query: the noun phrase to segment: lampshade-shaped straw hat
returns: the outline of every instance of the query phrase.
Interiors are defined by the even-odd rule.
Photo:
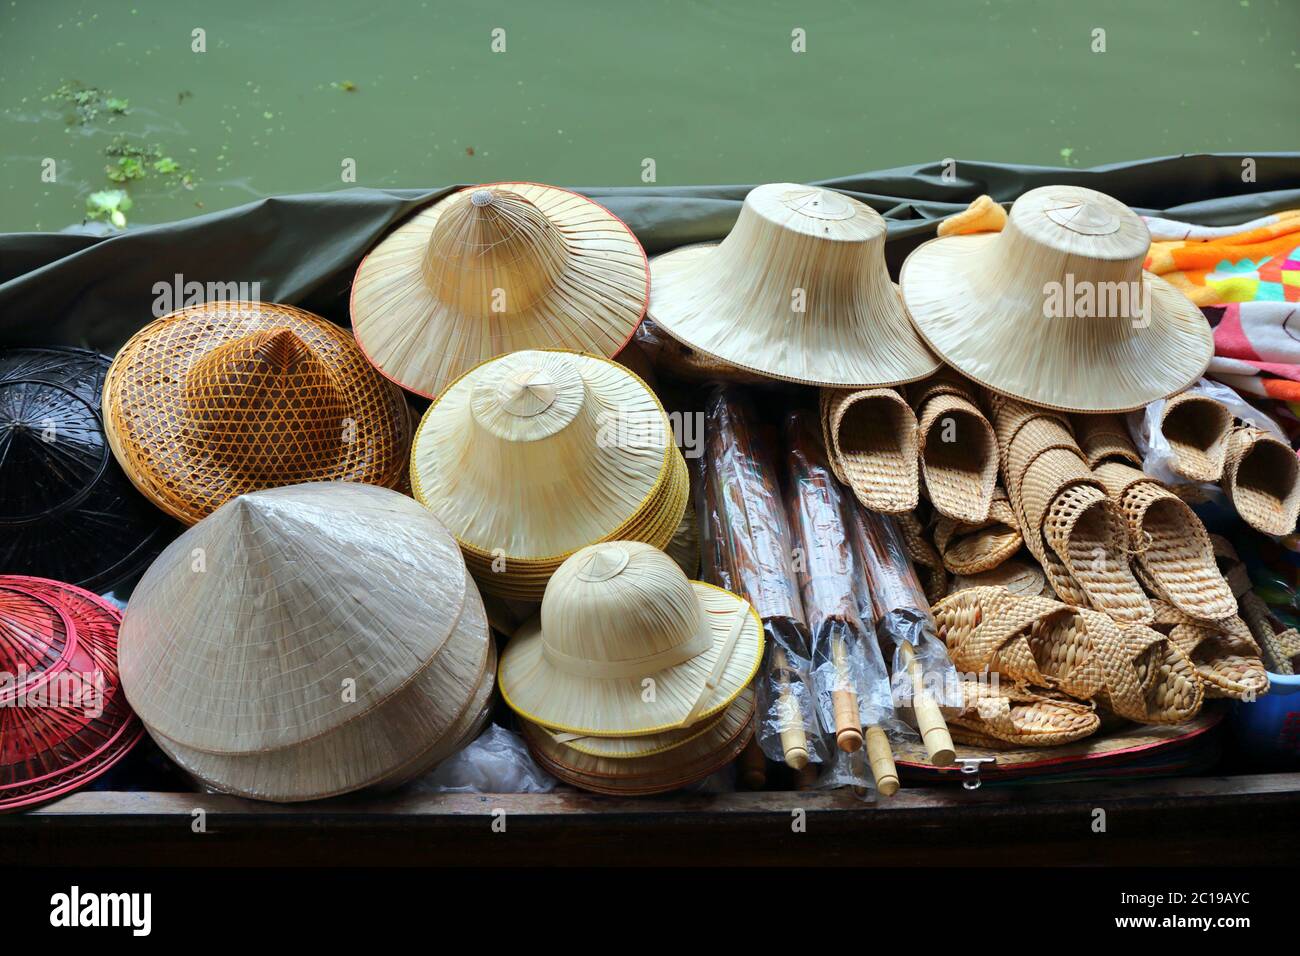
[[[236,496],[265,488],[322,480],[356,481],[395,488],[405,478],[411,423],[403,394],[371,368],[347,331],[315,315],[289,306],[260,302],[198,304],[164,316],[139,330],[116,356],[105,380],[102,403],[108,443],[132,482],[159,507],[190,525]]]
[[[562,188],[530,183],[498,183],[459,190],[415,215],[372,251],[360,265],[353,284],[351,314],[356,337],[367,356],[386,376],[412,391],[433,398],[460,375],[488,359],[514,351],[541,348],[568,348],[611,357],[628,342],[645,312],[649,290],[646,254],[625,223],[594,201]]]
[[[762,625],[754,609],[743,599],[708,584],[690,581],[668,555],[642,542],[616,541],[586,547],[568,559],[549,581],[539,616],[518,629],[500,658],[498,684],[508,705],[526,719],[557,731],[598,736],[636,736],[686,728],[723,710],[751,681],[762,657]]]
[[[736,758],[752,736],[755,696],[752,688],[747,688],[717,717],[705,722],[706,726],[672,746],[641,754],[603,755],[576,748],[539,726],[525,721],[522,725],[526,742],[540,765],[565,783],[597,792],[616,794],[645,794],[665,792],[686,786],[708,776]],[[603,740],[633,744],[638,740],[658,740],[661,734],[645,738],[585,738],[589,741]]]
[[[1213,353],[1212,333],[1202,313],[1168,282],[1142,270],[1150,239],[1144,222],[1124,204],[1101,193],[1081,187],[1049,186],[1028,191],[1015,202],[1002,232],[948,236],[923,243],[905,260],[899,282],[915,327],[936,353],[966,376],[999,393],[1039,406],[1079,412],[1130,411],[1184,389],[1203,373]]]
[[[623,536],[665,548],[682,520],[688,496],[688,476],[667,416],[654,393],[634,374],[611,360],[576,353],[537,350],[516,353],[485,362],[451,385],[429,409],[420,424],[413,446],[411,472],[414,494],[456,537],[483,588],[504,597],[539,600],[550,575],[574,550],[599,541]]]
[[[119,681],[116,653],[120,615],[112,605],[93,593],[60,582],[20,575],[0,575],[0,675],[0,711],[4,716],[0,737],[0,812],[31,806],[73,791],[107,771],[130,751],[143,735],[144,729],[129,707]]]
[[[125,691],[162,750],[214,789],[263,799],[285,801],[313,799],[392,781],[439,754],[442,744],[461,739],[490,672],[490,639],[482,603],[453,539],[427,511],[397,491],[353,483],[331,482],[276,488],[238,497],[182,535],[162,554],[137,586],[123,624],[120,657]]]
[[[886,227],[883,218],[866,204],[818,187],[780,183],[759,186],[748,194],[733,230],[721,243],[689,246],[656,257],[651,263],[652,287],[649,315],[658,326],[683,344],[731,365],[773,378],[808,384],[847,387],[890,385],[918,380],[934,372],[940,365],[911,327],[897,290],[889,278],[884,257]]]
[[[111,360],[96,352],[73,348],[23,348],[0,350],[0,572],[30,575],[66,582],[96,592],[106,592],[146,567],[180,529],[136,491],[113,457],[103,430],[100,409],[101,389]]]

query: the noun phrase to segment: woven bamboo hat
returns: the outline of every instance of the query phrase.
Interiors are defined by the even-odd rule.
[[[410,417],[402,392],[373,371],[347,331],[318,316],[289,306],[262,302],[207,303],[179,310],[150,323],[129,340],[114,360],[104,384],[102,404],[107,435],[114,454],[134,484],[159,507],[190,525],[238,495],[270,487],[322,480],[354,481],[393,487],[404,481],[410,434]]]
[[[669,422],[657,397],[636,375],[611,360],[577,353],[534,350],[503,356],[480,365],[447,388],[421,420],[413,447],[411,472],[414,495],[455,534],[476,577],[487,590],[504,597],[540,601],[547,579],[567,556],[588,544],[619,537],[646,541],[658,548],[666,547],[682,520],[690,483]]]
[[[111,604],[93,593],[59,582],[27,576],[0,575],[0,672],[6,679],[0,685],[0,711],[4,716],[0,754],[0,813],[31,806],[73,791],[107,771],[130,751],[143,735],[144,729],[127,703],[117,672],[117,645],[120,614]]]
[[[367,356],[386,376],[413,392],[432,397],[470,368],[498,355],[533,348],[568,348],[611,357],[628,342],[644,314],[649,291],[645,251],[625,224],[601,205],[575,193],[552,186],[516,182],[476,186],[453,193],[420,212],[377,246],[360,265],[353,284],[351,314],[357,339]]]
[[[1142,270],[1150,239],[1144,222],[1121,202],[1080,186],[1051,186],[1028,191],[1015,202],[1002,232],[948,236],[923,243],[905,260],[899,280],[915,328],[944,360],[970,378],[995,391],[1041,406],[1068,411],[1129,411],[1184,389],[1204,372],[1213,353],[1212,332],[1200,311],[1168,282]]]
[[[539,616],[520,627],[502,655],[497,680],[507,704],[524,718],[556,730],[595,736],[638,736],[687,727],[724,709],[751,681],[761,659],[763,642],[761,621],[747,601],[710,585],[690,581],[668,555],[644,543],[618,540],[587,547],[565,561],[548,584]]]
[[[423,507],[396,491],[352,483],[326,482],[266,490],[236,498],[178,538],[149,569],[135,591],[122,628],[120,659],[125,691],[158,744],[184,767],[218,790],[271,800],[314,799],[389,781],[464,733],[463,717],[489,677],[490,639],[482,603],[452,537]]]
[[[669,335],[690,347],[726,363],[778,379],[825,386],[862,387],[910,382],[932,374],[940,365],[913,330],[895,286],[890,282],[884,258],[885,222],[872,208],[847,196],[815,187],[783,183],[760,186],[748,193],[734,229],[720,244],[691,245],[657,257],[651,262],[652,288],[649,316]]]
[[[137,492],[114,459],[105,436],[100,415],[100,393],[111,360],[95,352],[76,348],[24,348],[0,350],[0,572],[27,574],[67,582],[97,592],[108,591],[147,566],[180,529]]]

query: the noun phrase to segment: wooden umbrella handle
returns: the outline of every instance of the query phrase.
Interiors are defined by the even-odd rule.
[[[899,642],[900,654],[908,670],[913,686],[913,708],[916,716],[917,728],[921,735],[932,765],[938,767],[950,766],[955,761],[955,748],[940,707],[925,689],[923,670],[910,643]]]
[[[850,753],[858,751],[862,747],[863,739],[857,694],[851,689],[832,690],[832,701],[837,744],[840,749]],[[833,664],[836,674],[836,686],[844,688],[852,688],[852,681],[847,662],[847,657],[843,641],[832,639]]]
[[[803,715],[797,700],[791,691],[788,679],[782,679],[779,700],[779,713],[780,735],[785,763],[796,771],[804,768],[809,762],[808,744],[804,728]],[[777,647],[774,651],[774,665],[780,672],[788,672],[788,660],[783,650]]]
[[[891,796],[899,790],[900,783],[888,737],[881,727],[873,726],[866,729],[865,739],[868,761],[878,792],[883,796]]]

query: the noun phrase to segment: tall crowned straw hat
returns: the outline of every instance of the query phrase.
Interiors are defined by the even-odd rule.
[[[404,479],[411,424],[403,393],[372,369],[346,330],[303,310],[264,301],[202,304],[181,309],[152,322],[134,335],[116,356],[105,380],[102,403],[109,444],[129,478],[159,507],[190,525],[238,495],[270,487],[322,480],[356,481],[396,488]]]
[[[629,341],[644,314],[649,291],[646,254],[628,227],[601,205],[566,189],[531,183],[507,182],[467,188],[443,198],[398,228],[362,261],[353,283],[351,314],[356,337],[367,356],[387,377],[414,392],[433,398],[462,373],[495,356],[526,349],[562,347],[611,357]]]
[[[658,326],[683,344],[723,362],[774,378],[815,385],[857,387],[898,384],[925,378],[940,366],[911,327],[897,290],[889,278],[884,257],[886,227],[883,218],[866,204],[818,187],[779,183],[756,187],[747,195],[735,227],[721,243],[688,246],[657,257],[651,262],[652,288],[649,315]]]
[[[277,801],[314,799],[405,778],[458,746],[484,707],[484,682],[491,682],[491,643],[482,603],[453,539],[428,511],[397,491],[353,483],[327,482],[272,489],[238,497],[179,537],[150,568],[135,591],[121,631],[120,668],[127,695],[159,746],[188,771],[220,791]]]
[[[100,393],[110,360],[96,352],[73,348],[22,348],[0,350],[0,572],[27,574],[67,582],[99,593],[110,590],[147,566],[180,529],[137,492],[114,459],[105,436],[100,415]]]
[[[498,684],[508,705],[525,719],[555,730],[598,736],[630,737],[685,728],[723,710],[751,681],[762,657],[763,631],[757,612],[743,599],[710,585],[690,581],[668,555],[642,542],[616,541],[590,546],[570,557],[550,579],[539,615],[518,630],[501,656]]]
[[[681,522],[688,497],[688,475],[666,414],[654,393],[625,367],[601,357],[558,351],[524,351],[485,362],[449,386],[424,415],[413,443],[411,473],[415,497],[435,514],[456,537],[483,589],[503,597],[540,601],[548,577],[568,555],[589,544],[622,536],[666,548]]]
[[[1213,353],[1212,332],[1200,311],[1168,282],[1142,269],[1150,241],[1144,222],[1124,204],[1099,192],[1074,186],[1048,186],[1028,191],[1015,202],[1002,232],[947,236],[932,240],[915,249],[903,264],[900,282],[911,320],[932,349],[964,375],[999,393],[1037,405],[1067,411],[1129,411],[1184,389],[1204,372]]]
[[[59,582],[26,576],[2,575],[0,579],[0,704],[0,741],[0,812],[31,806],[73,791],[113,767],[140,739],[145,731],[127,703],[117,672],[117,647],[120,613],[96,594]]]

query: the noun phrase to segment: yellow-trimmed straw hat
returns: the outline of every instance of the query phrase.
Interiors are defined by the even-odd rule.
[[[383,374],[413,392],[432,398],[464,372],[495,356],[526,349],[563,347],[611,357],[628,342],[644,314],[650,289],[645,252],[627,225],[598,203],[568,190],[532,183],[506,182],[466,188],[446,196],[401,225],[361,262],[352,286],[351,314],[356,337],[366,355]]]
[[[1081,412],[1127,412],[1182,390],[1202,376],[1213,354],[1212,332],[1200,310],[1168,282],[1142,269],[1151,239],[1143,220],[1117,199],[1089,189],[1072,186],[1047,186],[1028,191],[1014,203],[1003,231],[942,237],[923,244],[910,254],[901,269],[900,284],[913,323],[932,349],[961,373],[995,391],[1042,407]]]
[[[585,548],[566,560],[548,584],[539,616],[520,627],[500,658],[498,684],[508,705],[525,719],[554,730],[596,736],[632,737],[685,728],[722,711],[751,681],[762,657],[763,631],[757,613],[744,599],[705,583],[689,581],[671,557],[640,542],[612,541]]]
[[[101,402],[106,436],[116,458],[135,486],[161,509],[191,525],[239,494],[302,482],[340,480],[395,487],[405,481],[412,421],[402,392],[372,369],[347,331],[312,313],[277,303],[244,301],[195,305],[164,316],[140,329],[119,351],[107,373]]]
[[[901,384],[929,376],[941,365],[913,330],[896,287],[890,281],[884,257],[885,221],[874,209],[852,198],[818,187],[782,183],[759,186],[747,195],[735,227],[721,243],[691,245],[656,257],[651,263],[652,287],[649,314],[655,324],[681,343],[728,364],[773,378],[814,385],[854,387]]]
[[[476,578],[486,590],[503,597],[540,600],[547,579],[567,556],[589,544],[622,536],[665,548],[683,519],[690,481],[666,414],[654,393],[632,372],[608,359],[571,352],[535,350],[515,353],[485,362],[452,384],[426,412],[413,443],[411,473],[414,496],[441,520],[457,539]]]

